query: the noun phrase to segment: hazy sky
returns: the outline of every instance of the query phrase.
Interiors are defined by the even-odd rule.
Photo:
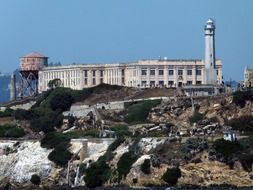
[[[128,62],[143,59],[163,57],[184,59],[191,58],[204,58],[204,35],[203,28],[207,19],[212,16],[216,21],[216,56],[223,61],[223,71],[225,80],[234,79],[239,80],[243,79],[243,71],[245,65],[253,67],[253,0],[0,0],[0,72],[10,72],[17,68],[19,57],[32,51],[37,51],[49,57],[49,62],[59,62],[63,64],[80,63]]]

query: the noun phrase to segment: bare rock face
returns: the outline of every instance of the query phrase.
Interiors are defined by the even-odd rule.
[[[253,186],[252,172],[250,173],[247,172],[243,170],[241,166],[234,167],[234,169],[230,169],[229,166],[224,163],[223,163],[216,161],[203,161],[205,162],[195,163],[190,163],[186,165],[180,167],[182,175],[180,179],[179,177],[178,184],[178,186],[199,186],[222,185],[229,185],[238,187]],[[240,164],[236,163],[237,165]]]
[[[143,160],[150,158],[150,156],[148,155],[144,155],[138,159],[133,165],[132,168],[124,181],[122,181],[122,185],[123,184],[130,186],[138,185],[139,186],[156,185],[160,186],[161,185],[166,185],[166,184],[162,179],[163,174],[166,172],[168,166],[164,164],[161,164],[160,167],[151,167],[151,173],[148,175],[144,174],[140,169],[141,164],[145,161]]]
[[[47,157],[51,150],[44,149],[40,147],[40,141],[34,142],[26,142],[18,143],[15,141],[11,142],[1,142],[0,147],[3,151],[3,153],[0,157],[0,181],[5,178],[9,178],[11,182],[24,183],[30,181],[32,175],[35,174],[39,175],[42,179],[47,177],[51,170],[54,165],[51,161],[49,161]]]

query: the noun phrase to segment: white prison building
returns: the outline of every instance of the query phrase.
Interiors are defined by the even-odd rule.
[[[135,62],[129,63],[103,64],[83,64],[48,67],[43,67],[39,72],[38,91],[42,92],[47,90],[49,81],[60,78],[62,86],[78,90],[98,85],[102,83],[132,87],[179,87],[189,85],[202,85],[200,84],[209,85],[218,85],[222,84],[222,65],[221,60],[217,60],[215,57],[215,24],[213,20],[209,19],[206,23],[204,30],[205,32],[205,60],[192,60],[188,59],[184,60],[179,59],[175,60],[162,59],[158,60],[140,60]],[[40,55],[40,59],[44,58]]]

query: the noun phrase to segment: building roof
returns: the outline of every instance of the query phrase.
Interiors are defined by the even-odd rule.
[[[47,57],[37,52],[32,52],[30,53],[25,55],[20,58],[47,58]]]

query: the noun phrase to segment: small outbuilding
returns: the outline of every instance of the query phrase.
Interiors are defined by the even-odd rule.
[[[236,133],[233,131],[226,131],[222,134],[224,134],[223,137],[223,139],[228,141],[235,142],[237,139]]]

